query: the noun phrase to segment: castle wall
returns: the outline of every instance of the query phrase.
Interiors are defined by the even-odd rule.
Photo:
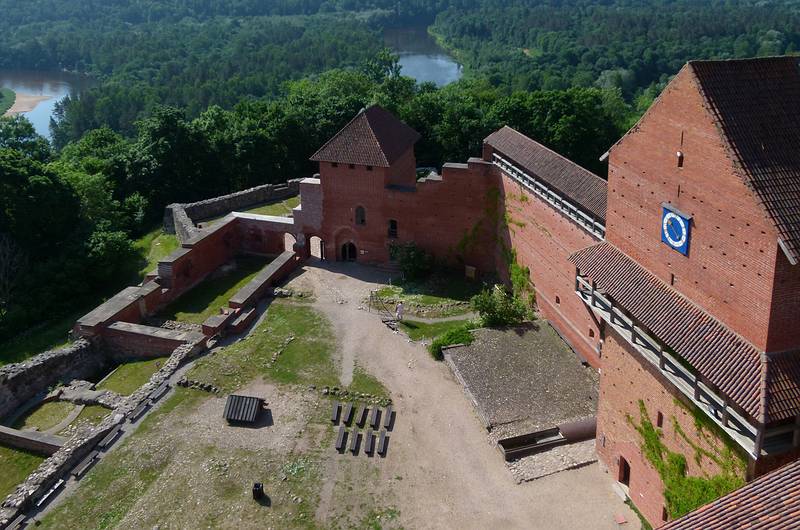
[[[670,451],[683,454],[686,460],[688,476],[712,476],[721,473],[722,469],[718,463],[704,454],[697,462],[695,458],[696,446],[716,456],[724,444],[711,430],[698,431],[692,414],[677,391],[671,391],[671,385],[660,377],[646,361],[640,361],[638,354],[631,351],[624,340],[614,331],[608,331],[603,347],[603,364],[597,415],[597,452],[615,481],[620,479],[621,456],[630,466],[629,496],[637,507],[653,525],[661,525],[665,505],[663,484],[659,474],[643,453],[644,439],[628,418],[637,425],[641,424],[639,400],[644,402],[650,420],[656,427],[660,413],[663,419],[661,440]]]
[[[541,313],[570,345],[574,349],[596,368],[600,366],[599,343],[601,335],[598,323],[584,304],[575,294],[575,269],[567,259],[573,252],[597,243],[597,239],[496,168],[501,180],[500,201],[507,218],[500,235],[502,247],[515,250],[517,262],[530,270],[530,278],[535,288],[537,305]]]

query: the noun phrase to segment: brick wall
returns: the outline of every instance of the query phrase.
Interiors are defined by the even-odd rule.
[[[772,280],[776,262],[777,234],[741,178],[735,175],[717,129],[704,107],[702,99],[688,71],[682,70],[641,121],[611,152],[609,160],[607,239],[667,283],[674,277],[674,287],[760,348],[766,349],[773,289]],[[687,258],[661,242],[661,202],[667,202],[693,218],[689,253]],[[683,168],[678,168],[676,151],[684,152]],[[793,289],[800,287],[800,281],[795,281]]]
[[[599,367],[601,361],[598,354],[600,335],[598,324],[584,304],[575,294],[575,268],[568,260],[569,255],[578,250],[597,243],[597,240],[580,227],[497,169],[502,184],[500,199],[508,220],[506,228],[501,232],[501,238],[506,247],[516,250],[518,264],[530,268],[531,280],[535,286],[538,307],[543,316],[548,319],[568,343],[595,367]]]
[[[693,443],[713,453],[713,447],[698,434],[694,424],[694,417],[686,408],[676,403],[676,399],[684,399],[668,389],[671,385],[654,372],[647,361],[640,361],[637,353],[632,353],[623,339],[613,330],[606,334],[603,349],[603,367],[601,371],[599,401],[597,416],[597,447],[598,455],[615,479],[619,478],[621,456],[630,465],[630,498],[650,522],[658,526],[662,521],[662,510],[665,505],[661,480],[657,472],[641,452],[642,437],[626,419],[629,415],[639,425],[640,415],[638,400],[643,400],[651,421],[656,425],[659,411],[663,415],[662,440],[669,450],[683,454],[686,458],[688,474],[694,476],[715,475],[720,472],[719,466],[707,457],[701,458],[699,463],[694,459],[695,450],[676,431],[672,421],[676,421],[682,430]],[[710,432],[710,440],[720,448],[724,445]]]

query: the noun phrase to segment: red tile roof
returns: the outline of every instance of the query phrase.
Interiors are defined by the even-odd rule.
[[[388,167],[393,163],[419,140],[421,135],[380,106],[374,105],[360,112],[352,120],[317,151],[309,160],[383,167]]]
[[[767,530],[777,529],[786,530],[800,528],[800,461],[796,461],[754,480],[745,486],[661,527],[661,530],[729,530],[734,529]]]
[[[603,179],[510,127],[505,126],[487,137],[484,142],[535,177],[540,179],[600,220],[605,221],[607,194],[607,182]]]
[[[800,260],[800,148],[800,70],[797,57],[773,57],[753,59],[717,61],[692,61],[687,64],[727,145],[738,171],[768,214],[793,258]]]
[[[662,281],[610,243],[605,242],[574,253],[570,258],[582,274],[587,275],[620,306],[636,318],[646,328],[692,366],[704,381],[715,387],[747,414],[758,421],[767,423],[790,418],[800,413],[800,352],[767,356],[753,345]]]

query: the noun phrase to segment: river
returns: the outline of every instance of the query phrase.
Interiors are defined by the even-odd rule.
[[[386,45],[399,55],[399,62],[402,67],[403,75],[410,76],[421,82],[429,81],[433,82],[438,86],[442,86],[458,80],[462,75],[462,67],[450,56],[436,42],[427,32],[425,27],[385,29],[384,33],[384,40]]]
[[[57,103],[67,95],[73,93],[78,93],[90,86],[90,80],[84,76],[55,71],[0,70],[0,86],[9,88],[20,96],[40,96],[45,99],[30,102],[34,109],[20,113],[31,121],[38,134],[50,138],[49,124]]]

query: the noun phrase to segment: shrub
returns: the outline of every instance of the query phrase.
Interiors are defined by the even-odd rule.
[[[441,360],[443,357],[442,348],[448,346],[459,344],[463,344],[467,345],[472,343],[474,338],[470,330],[475,327],[471,322],[460,327],[452,329],[435,338],[429,346],[428,349],[436,360]]]
[[[408,243],[396,243],[391,246],[390,251],[391,256],[398,261],[400,268],[406,279],[413,280],[424,277],[431,273],[435,264],[433,256],[417,246],[414,242]]]
[[[496,285],[494,287],[485,289],[479,294],[474,296],[471,300],[472,307],[480,314],[482,321],[485,326],[501,326],[519,324],[529,316],[529,310],[521,299],[508,293],[502,286]]]

